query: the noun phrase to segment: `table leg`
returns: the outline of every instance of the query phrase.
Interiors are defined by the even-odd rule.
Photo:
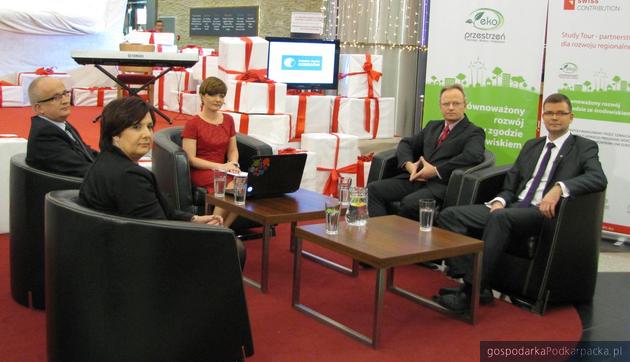
[[[295,246],[296,240],[295,235],[295,231],[297,224],[297,222],[291,222],[290,237],[290,251],[293,252],[295,251]]]
[[[301,270],[301,261],[302,239],[297,237],[293,245],[295,249],[294,257],[293,270],[293,278],[292,301],[292,305],[295,306],[300,303],[300,292]]]
[[[372,347],[376,349],[378,346],[380,338],[380,333],[382,318],[383,303],[385,286],[385,279],[386,269],[379,268],[376,275],[376,283],[375,292],[374,307],[373,324],[372,343]]]
[[[271,225],[265,224],[263,228],[262,256],[261,269],[261,292],[266,293],[268,289],[268,282],[269,260],[269,245],[271,237]]]
[[[480,285],[481,277],[481,269],[483,252],[479,252],[474,255],[473,270],[472,293],[471,298],[470,313],[469,320],[471,324],[476,324],[479,306]]]

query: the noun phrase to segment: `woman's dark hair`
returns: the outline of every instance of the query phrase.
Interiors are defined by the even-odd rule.
[[[220,79],[216,77],[207,77],[202,83],[199,88],[199,95],[208,95],[213,96],[219,94],[225,96],[227,92],[227,87],[225,83]]]
[[[102,113],[99,145],[101,150],[110,150],[114,147],[112,142],[112,138],[121,134],[126,129],[137,124],[149,113],[151,117],[152,122],[155,123],[155,114],[153,108],[140,98],[136,97],[125,97],[123,98],[114,100],[105,106]]]

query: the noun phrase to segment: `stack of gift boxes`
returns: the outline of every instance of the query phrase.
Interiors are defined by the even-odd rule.
[[[338,97],[307,92],[287,94],[286,85],[265,79],[268,43],[263,39],[255,37],[226,38],[219,40],[218,75],[226,82],[228,89],[223,110],[233,116],[238,131],[256,138],[270,145],[275,153],[307,153],[307,159],[301,187],[322,193],[336,195],[338,177],[351,177],[354,185],[365,186],[371,163],[371,155],[359,155],[359,139],[388,138],[395,136],[395,103],[392,97],[381,97],[382,56],[366,54],[347,54],[341,56]]]

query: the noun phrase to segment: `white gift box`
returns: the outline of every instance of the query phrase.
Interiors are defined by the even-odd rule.
[[[204,56],[210,56],[214,52],[214,48],[204,48],[200,46],[195,46],[189,45],[184,47],[179,50],[180,53],[189,54],[196,54],[201,57]]]
[[[290,121],[290,116],[286,114],[267,115],[263,114],[249,114],[229,112],[224,112],[231,115],[234,119],[237,132],[243,133],[258,139],[268,144],[273,148],[280,148],[285,146],[289,141],[291,128]]]
[[[156,47],[156,52],[165,53],[178,53],[178,49],[176,45],[169,45],[157,44]]]
[[[338,83],[338,94],[347,97],[381,97],[381,81],[380,74],[382,74],[382,55],[352,54],[341,54],[339,60],[339,73],[341,78]],[[372,66],[372,94],[369,93],[368,73],[364,69],[364,65],[369,55]]]
[[[35,72],[20,72],[17,77],[18,85],[22,86],[23,94],[23,106],[30,106],[30,101],[28,95],[28,89],[32,81],[36,78],[42,76],[46,76],[58,78],[63,82],[66,89],[72,89],[72,84],[70,75],[66,73],[53,73],[44,75],[38,74]]]
[[[272,114],[285,113],[286,96],[287,86],[283,83],[260,83],[231,80],[227,82],[227,91],[224,108],[228,110],[243,113]]]
[[[246,67],[246,42],[239,37],[219,37],[219,58],[218,62],[219,72],[219,77],[225,81],[233,79],[239,74],[246,72],[248,70],[259,70],[261,74],[266,75],[268,47],[268,43],[265,39],[258,37],[245,37],[252,41],[252,49],[250,54],[248,67]]]
[[[128,35],[127,39],[129,43],[151,44],[162,45],[175,45],[175,34],[173,33],[162,32],[140,31],[131,31]]]
[[[191,115],[195,115],[199,113],[201,109],[201,101],[200,97],[198,93],[194,91],[185,91],[181,92],[178,92],[177,96],[178,98],[178,112],[181,113]]]
[[[356,135],[361,139],[384,138],[389,138],[394,137],[395,131],[395,98],[391,97],[377,98],[352,98],[338,97],[333,100],[331,128],[333,132],[338,132]],[[369,113],[366,106],[366,102],[370,102]],[[366,118],[369,119],[368,127],[366,127]]]
[[[196,81],[201,82],[207,78],[212,76],[219,77],[218,66],[218,56],[204,55],[205,56],[200,56],[199,61],[189,70],[193,73],[193,77]]]
[[[358,137],[351,135],[339,133],[327,134],[329,133],[306,133],[302,135],[301,148],[310,151],[317,153],[318,165],[316,183],[317,187],[316,191],[324,193],[333,193],[325,191],[325,186],[331,174],[331,170],[336,169],[338,170],[356,164],[358,155],[360,155],[358,145]]]
[[[76,87],[72,89],[72,104],[75,106],[104,106],[113,100],[117,98],[117,90],[112,87],[94,87],[86,88]]]
[[[24,102],[24,95],[22,86],[15,86],[8,85],[4,86],[0,86],[0,107],[22,107]]]
[[[291,114],[292,130],[291,138],[298,141],[301,137],[302,133],[328,133],[330,130],[330,124],[332,112],[332,104],[335,97],[331,96],[305,95],[286,95],[286,112]]]
[[[303,153],[307,155],[307,157],[300,185],[300,188],[309,190],[317,192],[321,192],[320,187],[317,183],[317,165],[318,163],[317,154],[314,152],[292,147],[278,150],[277,154],[290,154]]]
[[[154,106],[161,110],[168,110],[177,112],[179,110],[178,93],[182,91],[192,90],[192,84],[190,80],[190,72],[186,70],[173,70],[158,79],[154,87]],[[155,75],[160,74],[160,70],[154,70]]]

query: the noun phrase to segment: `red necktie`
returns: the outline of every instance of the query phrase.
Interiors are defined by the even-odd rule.
[[[449,127],[445,125],[445,126],[439,137],[437,142],[437,146],[438,146],[447,138],[450,131],[450,129]]]

